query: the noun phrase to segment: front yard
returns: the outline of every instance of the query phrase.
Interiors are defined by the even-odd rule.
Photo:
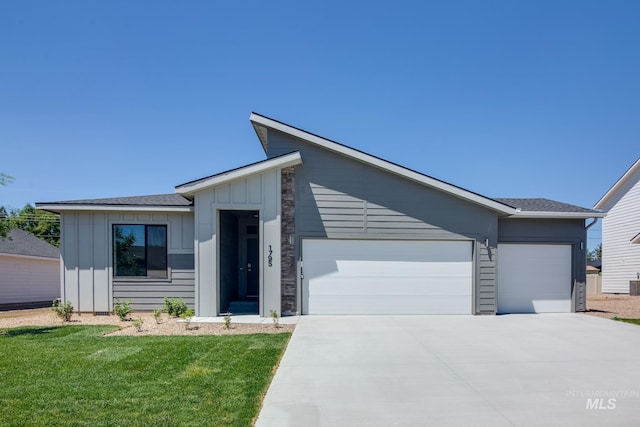
[[[289,333],[213,336],[101,336],[118,328],[108,325],[74,326],[32,326],[0,330],[0,425],[59,426],[118,426],[122,425],[141,426],[249,426],[257,416],[264,394],[290,337]]]

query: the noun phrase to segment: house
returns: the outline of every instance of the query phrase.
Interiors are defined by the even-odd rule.
[[[30,234],[19,229],[11,229],[5,238],[0,237],[0,307],[4,308],[22,306],[50,306],[53,300],[61,296],[60,276],[60,252],[58,248]]]
[[[201,316],[215,316],[231,311],[253,312],[267,317],[272,309],[283,314],[487,314],[525,312],[565,312],[585,310],[585,219],[602,217],[600,212],[546,199],[492,199],[275,120],[253,113],[249,119],[266,154],[265,160],[176,186],[174,194],[149,196],[39,203],[37,207],[61,214],[63,299],[72,301],[78,310],[90,312],[111,312],[115,298],[132,298],[134,309],[152,309],[162,305],[163,297],[182,297]],[[531,263],[542,267],[540,276],[528,274]]]
[[[602,227],[602,293],[629,293],[629,281],[640,279],[640,218],[640,160],[639,158],[593,207],[606,213]]]

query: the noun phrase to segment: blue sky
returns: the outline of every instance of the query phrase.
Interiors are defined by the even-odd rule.
[[[545,197],[590,208],[640,155],[640,1],[489,1],[349,2],[49,1],[0,1],[0,171],[13,175],[16,182],[0,189],[0,205],[18,208],[29,202],[166,193],[179,184],[265,158],[248,120],[251,110],[491,197]],[[599,242],[600,225],[590,233],[589,248]]]

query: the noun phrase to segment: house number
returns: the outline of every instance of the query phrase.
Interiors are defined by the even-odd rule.
[[[272,247],[273,246],[269,245],[269,249],[268,262],[268,266],[271,267],[272,267]]]

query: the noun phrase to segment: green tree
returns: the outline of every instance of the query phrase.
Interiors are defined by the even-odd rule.
[[[599,243],[594,250],[590,251],[588,251],[587,256],[587,260],[591,261],[598,260],[602,259],[602,243]]]
[[[4,207],[0,207],[0,238],[6,238],[7,234],[10,229],[10,225],[7,221],[8,214]],[[0,172],[0,186],[4,186],[14,181],[14,177],[11,176],[4,173]]]
[[[4,238],[10,229],[17,228],[29,233],[55,246],[59,247],[60,243],[60,220],[58,215],[37,209],[28,204],[21,210],[15,210],[8,212],[4,207],[0,208],[0,231],[5,233],[0,235]]]
[[[14,177],[4,173],[0,172],[0,185],[4,186],[8,184],[13,182],[14,178]]]

